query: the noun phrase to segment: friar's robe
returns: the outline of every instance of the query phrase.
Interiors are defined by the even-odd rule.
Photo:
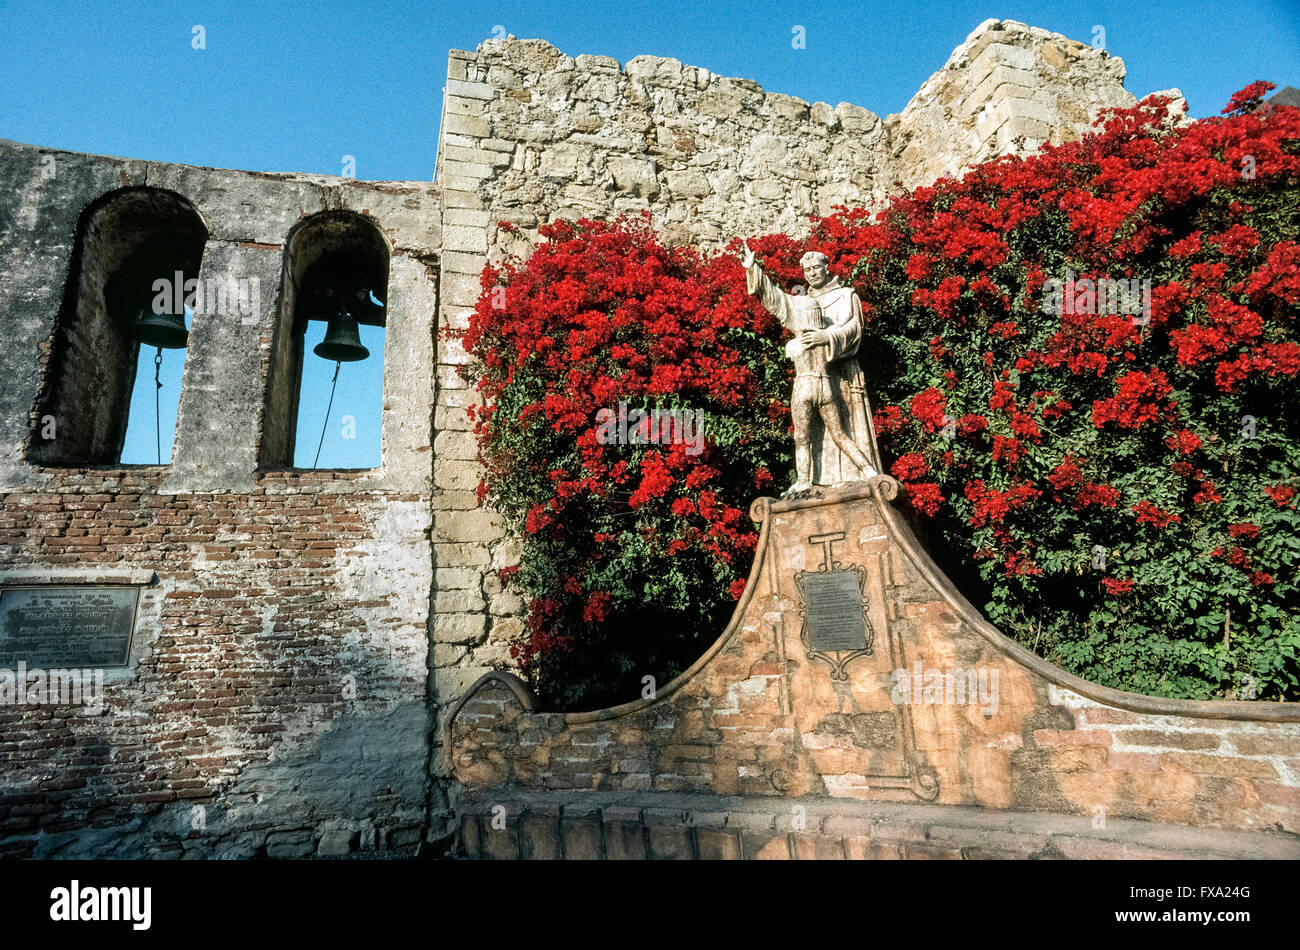
[[[862,370],[857,357],[863,326],[861,302],[853,289],[841,285],[833,276],[823,287],[808,291],[821,307],[823,326],[829,339],[828,375],[841,423],[845,431],[879,473],[883,471]],[[870,473],[862,472],[837,447],[821,425],[815,425],[811,435],[812,485],[833,485],[866,479]],[[782,325],[797,336],[799,329],[793,305],[794,295],[780,291],[756,263],[747,269],[747,288]]]

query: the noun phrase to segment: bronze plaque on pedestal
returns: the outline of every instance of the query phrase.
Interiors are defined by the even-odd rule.
[[[31,668],[70,668],[123,667],[128,665],[139,591],[137,587],[121,586],[52,586],[12,587],[0,590],[0,667],[12,669],[21,661]]]
[[[816,652],[856,651],[868,649],[868,642],[861,583],[858,573],[852,570],[834,570],[823,572],[806,572],[803,577],[803,592],[810,649]]]

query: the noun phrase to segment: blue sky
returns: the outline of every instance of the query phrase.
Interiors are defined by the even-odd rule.
[[[595,52],[625,61],[640,53],[669,56],[720,74],[753,78],[766,89],[814,101],[853,102],[885,115],[898,111],[980,21],[992,17],[1020,20],[1090,43],[1102,26],[1106,48],[1128,65],[1127,88],[1137,95],[1176,86],[1186,94],[1193,116],[1216,115],[1234,91],[1259,78],[1300,87],[1300,3],[1291,0],[1239,0],[1230,4],[1129,2],[918,2],[644,3],[531,2],[379,3],[116,2],[64,4],[26,0],[0,0],[0,36],[6,39],[0,65],[0,137],[70,150],[219,167],[340,174],[344,155],[355,156],[358,179],[432,180],[448,49],[472,49],[499,28],[520,37],[544,37],[568,55]],[[369,432],[358,407],[377,406],[379,360],[344,367],[330,429],[341,433],[345,413],[358,417],[357,439],[327,435],[320,465],[366,467],[378,461],[377,421]],[[138,461],[153,461],[152,359],[150,352],[141,367],[146,408],[133,407],[130,445],[147,445]],[[304,390],[320,410],[313,427],[304,420],[299,441],[314,448],[333,367],[308,355]],[[795,26],[805,27],[806,49],[791,47]],[[194,26],[203,26],[206,49],[193,49]],[[165,368],[180,367],[180,353],[165,356]],[[136,431],[142,417],[148,424],[147,439]]]

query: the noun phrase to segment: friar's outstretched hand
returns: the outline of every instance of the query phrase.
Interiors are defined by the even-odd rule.
[[[748,245],[746,240],[741,238],[742,256],[742,265],[747,269],[755,263],[755,255]]]

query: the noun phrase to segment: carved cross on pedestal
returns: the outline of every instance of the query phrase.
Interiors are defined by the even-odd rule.
[[[810,536],[808,540],[810,544],[823,544],[823,565],[819,570],[826,571],[842,566],[837,562],[833,560],[832,546],[834,542],[845,540],[846,532],[833,532]]]

